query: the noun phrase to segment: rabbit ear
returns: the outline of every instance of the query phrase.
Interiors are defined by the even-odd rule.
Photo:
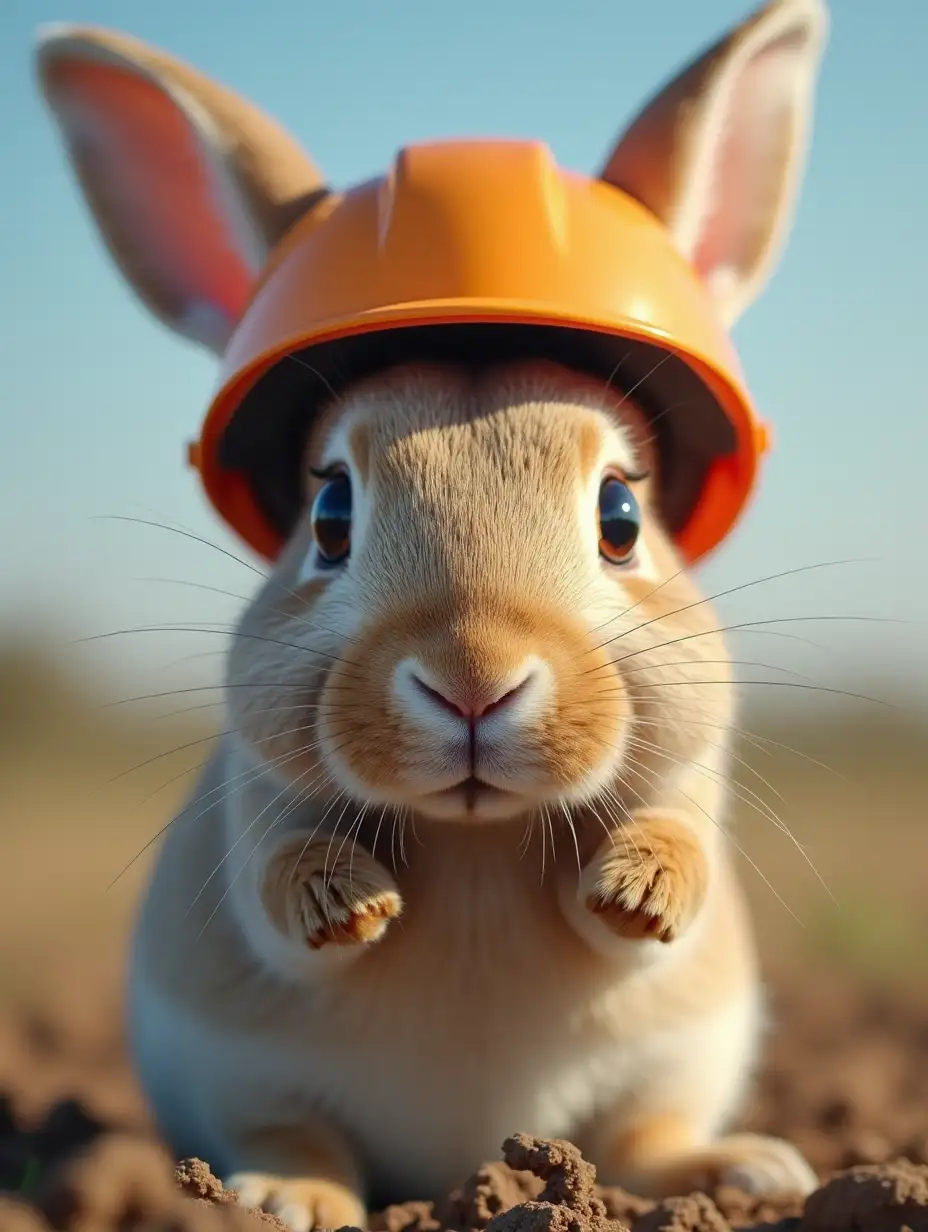
[[[53,113],[84,194],[110,252],[143,302],[174,331],[221,353],[247,302],[255,281],[277,239],[326,192],[318,171],[295,142],[274,122],[243,99],[167,55],[127,37],[96,29],[56,26],[40,31],[36,57],[40,87]]]
[[[813,92],[827,31],[825,0],[772,0],[688,66],[652,99],[619,141],[600,177],[638,199],[667,225],[678,246],[714,296],[726,324],[730,325],[756,297],[771,273],[789,225],[804,164],[813,106]]]

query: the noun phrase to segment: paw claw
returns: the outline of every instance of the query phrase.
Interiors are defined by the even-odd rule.
[[[304,923],[307,946],[315,950],[330,944],[372,944],[384,935],[390,921],[400,915],[402,905],[398,891],[386,889],[365,898],[348,893],[339,876],[324,880],[320,874],[305,881],[301,887],[303,901],[300,906],[300,913]]]
[[[732,1187],[757,1198],[788,1196],[806,1197],[818,1187],[819,1179],[799,1150],[785,1140],[764,1135],[746,1133],[732,1135],[672,1157],[655,1160],[653,1164],[626,1173],[622,1181],[631,1191],[658,1198],[700,1191],[712,1194],[721,1187]]]
[[[403,904],[399,892],[388,872],[367,853],[359,851],[333,855],[329,838],[307,844],[301,838],[293,838],[275,853],[267,868],[263,892],[265,907],[271,919],[284,934],[313,951],[330,946],[349,946],[373,944],[383,937],[390,922],[401,914]]]
[[[239,1173],[228,1177],[224,1185],[227,1189],[234,1190],[241,1206],[275,1215],[294,1232],[309,1232],[317,1228],[363,1227],[365,1220],[364,1206],[351,1190],[337,1182],[319,1179],[286,1178],[260,1173]]]
[[[732,1162],[722,1171],[720,1182],[752,1195],[759,1196],[784,1193],[795,1193],[806,1196],[818,1187],[818,1178],[799,1150],[787,1141],[771,1137],[745,1135],[739,1140],[745,1157]]]
[[[705,897],[708,875],[706,857],[697,837],[685,823],[667,815],[648,816],[637,814],[628,832],[618,832],[615,842],[602,849],[584,876],[581,888],[583,905],[620,937],[637,940],[673,941],[683,933],[697,913]]]

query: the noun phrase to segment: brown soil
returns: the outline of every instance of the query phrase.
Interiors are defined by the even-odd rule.
[[[802,1148],[822,1177],[823,1187],[807,1200],[759,1201],[731,1190],[682,1196],[657,1205],[616,1190],[596,1187],[594,1170],[569,1143],[536,1141],[517,1134],[501,1146],[504,1160],[475,1162],[475,1174],[438,1206],[413,1201],[376,1213],[372,1232],[725,1232],[735,1228],[789,1232],[928,1232],[928,1005],[910,993],[867,990],[805,973],[779,980],[774,1000],[775,1028],[745,1123],[751,1129],[783,1134]],[[77,971],[37,1008],[8,1013],[0,1027],[0,1232],[227,1232],[282,1228],[274,1218],[246,1213],[200,1160],[175,1163],[156,1139],[123,1054],[115,980],[102,990],[89,971]]]

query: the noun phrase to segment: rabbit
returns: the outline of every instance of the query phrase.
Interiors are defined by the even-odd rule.
[[[293,1228],[363,1226],[376,1203],[444,1195],[515,1130],[574,1140],[607,1182],[656,1198],[728,1182],[756,1193],[811,1192],[818,1180],[800,1152],[782,1139],[732,1131],[756,1062],[766,1014],[753,932],[726,831],[728,737],[737,710],[724,634],[664,522],[661,447],[637,398],[548,357],[494,355],[484,363],[405,359],[334,390],[301,442],[301,517],[238,623],[226,659],[224,732],[186,804],[167,831],[136,921],[129,964],[128,1019],[133,1059],[161,1131],[177,1154],[205,1157],[245,1204],[280,1214]],[[322,177],[292,139],[258,109],[165,54],[109,31],[58,26],[42,32],[37,55],[42,86],[109,249],[138,295],[169,328],[221,355],[274,247],[318,193]],[[828,14],[820,0],[773,0],[726,35],[655,95],[614,148],[601,177],[637,197],[663,221],[730,327],[770,277],[793,210]]]

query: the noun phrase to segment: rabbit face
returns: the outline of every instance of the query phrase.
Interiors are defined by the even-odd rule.
[[[229,693],[236,725],[255,752],[300,789],[448,821],[496,821],[599,801],[608,809],[646,798],[705,743],[706,727],[725,723],[729,692],[717,683],[724,654],[713,616],[696,591],[649,501],[653,469],[647,422],[631,403],[596,382],[544,363],[520,363],[476,374],[450,368],[403,368],[356,386],[318,419],[306,449],[307,511],[273,575],[246,614],[230,659]]]

